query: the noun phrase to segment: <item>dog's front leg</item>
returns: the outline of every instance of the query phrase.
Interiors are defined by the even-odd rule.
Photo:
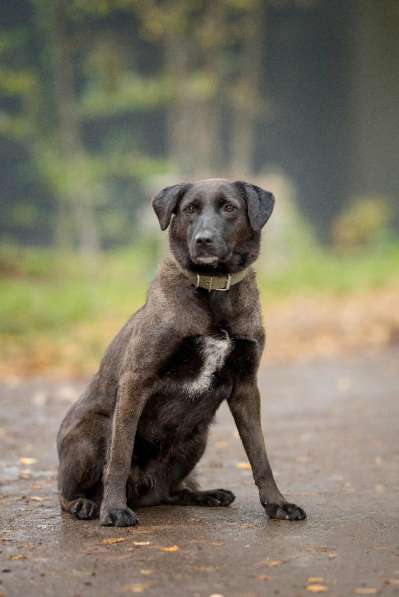
[[[112,426],[112,433],[107,462],[104,472],[104,493],[100,513],[100,521],[103,526],[132,526],[138,523],[137,515],[126,505],[126,484],[130,469],[135,436],[138,422],[148,394],[144,391],[142,385],[139,389],[137,377],[130,371],[121,376],[119,384]]]
[[[242,384],[237,384],[229,401],[229,405],[244,447],[251,465],[255,482],[259,490],[260,500],[270,518],[289,520],[302,520],[306,518],[306,513],[299,506],[287,502],[279,490],[273,475],[266,451],[261,425],[260,395],[255,379],[252,383]]]

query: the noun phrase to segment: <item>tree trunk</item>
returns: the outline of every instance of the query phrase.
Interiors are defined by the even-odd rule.
[[[55,73],[55,93],[59,119],[58,128],[58,135],[61,157],[68,173],[68,164],[84,163],[87,157],[81,138],[80,125],[75,88],[73,61],[73,47],[67,29],[67,17],[66,12],[67,0],[56,0],[54,7]],[[75,190],[68,191],[65,200],[71,205],[80,252],[88,257],[94,257],[98,255],[100,248],[98,233],[93,206],[93,199],[92,192],[85,181],[74,180],[71,188]],[[69,172],[74,173],[73,166]]]
[[[220,130],[220,106],[217,98],[221,80],[218,64],[215,60],[216,52],[189,41],[187,34],[175,32],[165,38],[166,50],[166,70],[174,86],[175,96],[168,112],[168,122],[169,156],[177,167],[179,174],[187,178],[209,176],[217,172],[221,159]],[[225,8],[222,3],[211,3],[205,18],[223,22]],[[208,77],[208,90],[204,89],[194,92],[196,74]]]
[[[256,131],[257,113],[259,113],[262,100],[259,94],[259,87],[262,71],[263,47],[263,40],[265,36],[265,24],[266,2],[258,1],[253,10],[249,11],[243,26],[242,60],[239,77],[234,87],[232,95],[233,104],[232,109],[232,122],[230,172],[233,178],[250,178],[254,173],[254,166]]]

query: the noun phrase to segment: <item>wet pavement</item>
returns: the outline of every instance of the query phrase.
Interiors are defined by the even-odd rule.
[[[42,380],[27,382],[12,381],[0,385],[0,597],[23,596],[91,597],[140,593],[151,596],[246,597],[262,595],[297,596],[320,592],[329,595],[399,595],[399,349],[384,354],[332,361],[265,368],[261,373],[264,429],[270,457],[280,486],[290,500],[301,504],[308,512],[308,521],[297,523],[268,520],[260,506],[250,471],[228,410],[222,406],[212,431],[207,451],[199,467],[199,479],[205,488],[223,487],[234,491],[238,499],[228,508],[157,507],[139,510],[140,526],[133,529],[102,528],[97,521],[81,522],[59,512],[56,491],[55,434],[62,416],[81,389],[83,384]]]

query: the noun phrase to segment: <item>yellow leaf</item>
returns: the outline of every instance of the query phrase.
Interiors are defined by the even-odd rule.
[[[308,583],[322,583],[324,580],[324,578],[322,577],[309,577],[307,580]]]
[[[34,464],[38,462],[36,458],[30,457],[21,457],[19,460],[20,464],[25,465],[30,465]]]
[[[123,542],[128,538],[124,537],[115,537],[113,538],[109,538],[103,539],[102,543],[104,544],[108,544],[110,545]]]
[[[306,590],[313,593],[319,593],[326,592],[328,591],[328,587],[324,585],[318,584],[313,584],[306,587]]]
[[[275,567],[280,565],[284,562],[281,560],[267,560],[264,562],[266,566],[271,567]]]
[[[15,561],[22,560],[26,560],[27,558],[27,556],[20,554],[13,554],[15,555],[10,555],[8,559],[11,560]]]
[[[172,545],[174,546],[169,546],[160,548],[161,551],[166,552],[177,552],[179,549],[180,548],[176,545]]]
[[[237,468],[241,470],[249,470],[251,469],[251,465],[247,462],[239,462],[237,463],[236,464],[236,468]]]
[[[143,546],[150,545],[150,541],[133,541],[133,544],[136,546]]]
[[[126,585],[123,589],[124,592],[141,593],[145,591],[146,587],[147,586],[141,583],[133,583]]]

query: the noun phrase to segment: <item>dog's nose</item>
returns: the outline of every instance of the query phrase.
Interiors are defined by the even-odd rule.
[[[207,231],[203,231],[205,232],[199,232],[195,237],[195,243],[200,246],[211,246],[214,242],[214,240],[211,233]]]

